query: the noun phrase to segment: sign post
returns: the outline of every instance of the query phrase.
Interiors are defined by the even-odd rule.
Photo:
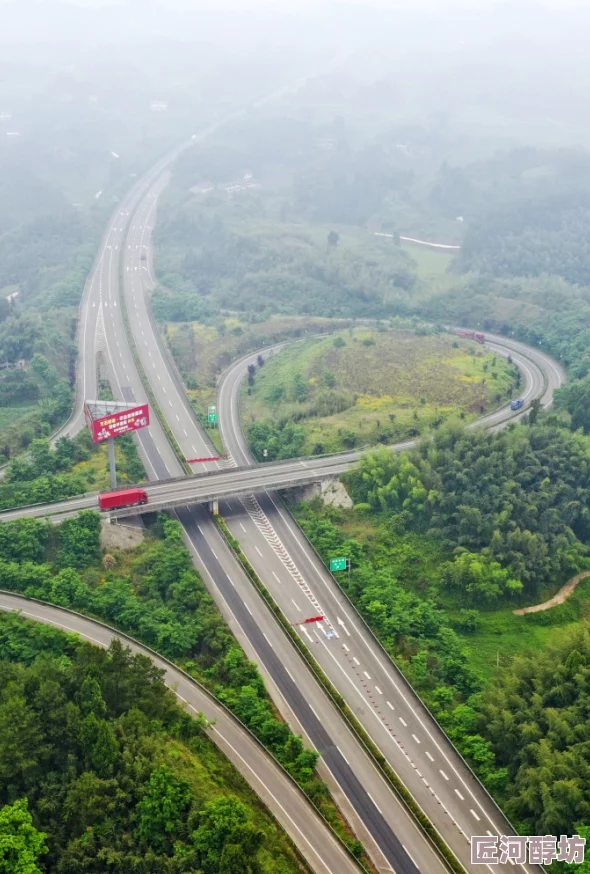
[[[330,572],[346,570],[349,568],[349,562],[348,558],[344,557],[337,557],[339,558],[330,559]]]
[[[117,489],[117,478],[116,471],[115,452],[115,448],[114,437],[106,441],[108,445],[109,466],[110,472],[111,490],[114,491]]]

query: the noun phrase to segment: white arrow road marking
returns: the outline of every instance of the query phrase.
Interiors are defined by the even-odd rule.
[[[351,636],[344,622],[338,616],[337,620],[337,624],[342,627],[347,636]]]

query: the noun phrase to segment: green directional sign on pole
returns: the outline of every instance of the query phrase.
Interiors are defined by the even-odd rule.
[[[346,570],[348,566],[348,559],[344,557],[338,557],[330,560],[330,571],[337,571]]]
[[[217,424],[217,410],[215,405],[210,405],[208,408],[208,422],[211,424]]]

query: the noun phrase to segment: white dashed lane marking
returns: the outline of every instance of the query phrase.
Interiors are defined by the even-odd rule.
[[[434,758],[433,757],[430,753],[431,752],[426,751],[426,755],[431,762],[434,762]]]
[[[399,717],[399,720],[404,727],[407,727],[407,723],[405,721],[402,717]]]
[[[472,809],[470,809],[470,812],[474,818],[478,821],[480,821],[480,816]]]
[[[395,709],[391,702],[389,701],[387,701],[387,705],[393,712]]]
[[[379,807],[374,800],[371,795],[367,792],[367,795],[370,800],[373,804],[379,813],[382,815],[382,813]]]
[[[454,789],[455,793],[461,801],[463,801],[465,800],[463,795],[462,795],[458,789]]]
[[[448,776],[446,775],[444,771],[440,770],[440,772],[444,779],[447,781],[449,780]]]
[[[414,734],[412,734],[412,738],[416,741],[416,743],[420,744],[421,742],[419,738]]]

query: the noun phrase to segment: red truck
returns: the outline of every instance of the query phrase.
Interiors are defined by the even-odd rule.
[[[101,494],[99,496],[99,506],[101,511],[121,508],[138,505],[143,505],[148,503],[148,496],[145,490],[138,488],[129,489]]]
[[[453,333],[457,336],[468,339],[474,340],[482,344],[483,344],[485,340],[485,336],[482,332],[468,331],[463,331],[455,330]]]

